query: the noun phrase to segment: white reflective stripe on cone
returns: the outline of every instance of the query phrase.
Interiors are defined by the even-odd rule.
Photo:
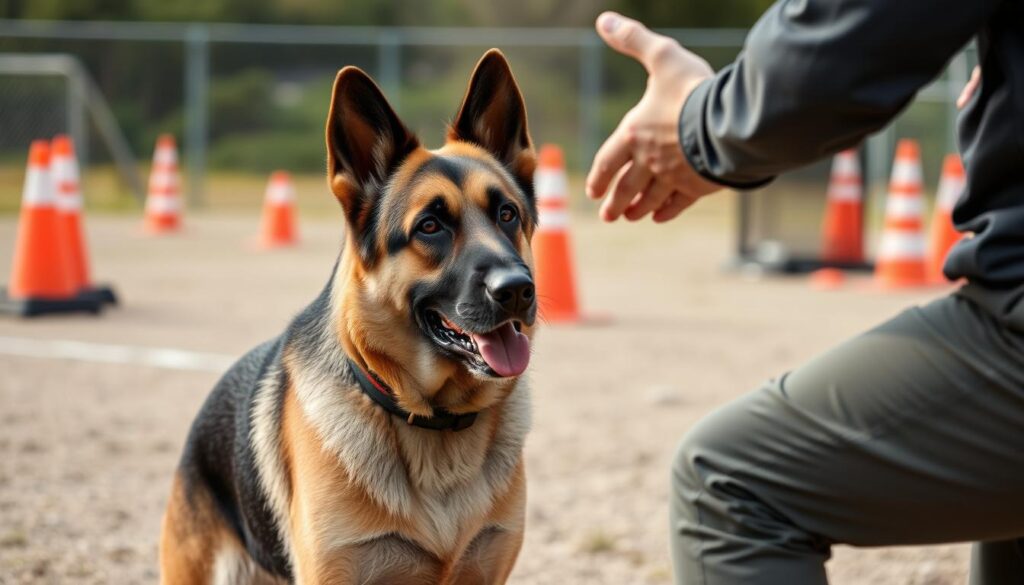
[[[64,156],[54,156],[51,167],[51,178],[55,187],[57,209],[68,212],[78,211],[82,208],[81,195],[79,188],[79,175],[77,167],[72,158]]]
[[[277,187],[269,189],[266,196],[266,201],[271,204],[278,205],[286,205],[294,201],[294,190],[289,187]]]
[[[885,214],[887,218],[897,218],[901,219],[908,218],[922,218],[924,207],[922,198],[918,196],[913,197],[897,196],[890,194],[886,202]]]
[[[827,194],[828,198],[835,201],[842,201],[859,202],[863,196],[859,185],[849,184],[834,184],[829,187]]]
[[[832,170],[833,176],[845,176],[860,177],[860,172],[859,163],[855,154],[843,152],[836,155],[834,159]]]
[[[536,172],[534,178],[534,186],[536,195],[538,199],[566,199],[568,188],[567,178],[564,171],[541,169]]]
[[[180,210],[181,206],[180,198],[176,196],[160,195],[153,194],[149,196],[146,201],[146,211],[158,214],[170,214],[175,213]]]
[[[69,212],[80,211],[82,208],[82,200],[80,195],[77,190],[71,193],[58,192],[56,199],[56,205],[59,210]]]
[[[904,184],[910,184],[919,185],[922,181],[922,174],[920,165],[916,162],[902,161],[897,161],[894,165],[891,180],[893,183]]]
[[[171,148],[158,148],[155,152],[153,162],[154,166],[169,165],[177,165],[177,154],[175,149]]]
[[[78,170],[72,159],[62,156],[54,157],[51,168],[52,175],[55,181],[68,183],[69,182],[77,184],[80,178]]]
[[[942,209],[948,211],[953,209],[965,189],[965,182],[960,179],[942,179],[938,188],[937,205]]]
[[[154,191],[161,191],[178,190],[180,182],[176,173],[155,173],[150,177],[149,186],[149,190]]]
[[[53,190],[50,175],[48,171],[40,169],[32,169],[30,168],[26,176],[23,195],[23,204],[27,206],[56,206],[56,201],[55,193]]]
[[[883,234],[879,247],[877,255],[879,259],[889,260],[912,259],[920,259],[925,256],[926,244],[923,234],[894,231],[889,230]]]
[[[568,226],[569,220],[569,215],[567,211],[545,211],[541,210],[539,214],[538,219],[538,231],[563,231]]]

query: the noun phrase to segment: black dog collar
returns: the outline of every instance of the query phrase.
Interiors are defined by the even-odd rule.
[[[361,390],[381,407],[390,413],[404,420],[410,425],[433,430],[447,430],[458,431],[468,428],[474,423],[478,413],[454,414],[442,408],[435,408],[433,416],[425,417],[413,414],[401,408],[396,402],[393,391],[381,380],[371,372],[365,370],[349,358],[350,368],[358,383]]]

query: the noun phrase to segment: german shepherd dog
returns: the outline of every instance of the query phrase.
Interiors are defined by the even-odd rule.
[[[303,584],[486,584],[506,582],[520,548],[524,529],[525,481],[522,447],[530,422],[528,392],[520,378],[528,363],[537,306],[532,278],[530,242],[537,216],[532,184],[535,159],[522,96],[504,55],[493,49],[480,59],[442,149],[426,150],[395,114],[374,82],[358,68],[346,67],[336,76],[326,127],[328,181],[346,219],[344,242],[332,274],[321,294],[276,338],[247,353],[219,381],[193,423],[174,481],[161,532],[161,577],[164,584],[298,583]]]

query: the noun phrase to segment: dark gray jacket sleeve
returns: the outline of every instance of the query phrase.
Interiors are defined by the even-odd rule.
[[[913,97],[917,91],[940,74],[948,61],[982,26],[1002,0],[779,0],[765,13],[748,35],[743,51],[734,62],[700,85],[689,97],[680,116],[680,140],[688,160],[704,177],[732,187],[749,188],[765,183],[778,174],[852,146],[891,120]]]

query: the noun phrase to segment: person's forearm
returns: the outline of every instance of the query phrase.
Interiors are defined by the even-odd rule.
[[[705,177],[730,186],[753,188],[777,175],[853,145],[891,120],[913,97],[918,90],[939,74],[947,62],[969,40],[999,0],[867,1],[839,0],[783,0],[774,5],[751,30],[742,55],[691,94],[680,115],[680,141],[689,162]]]

